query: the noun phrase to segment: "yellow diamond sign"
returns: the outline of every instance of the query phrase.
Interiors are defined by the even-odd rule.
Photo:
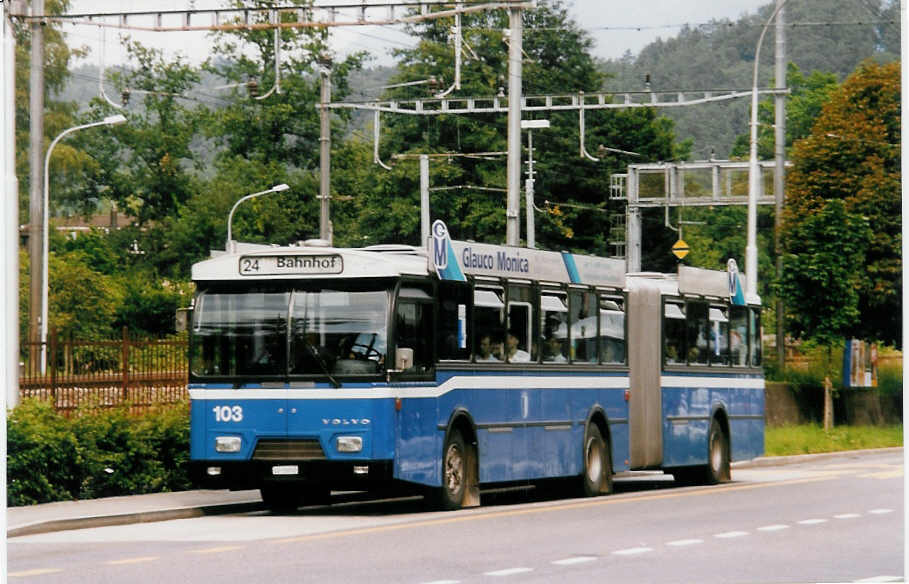
[[[689,253],[690,249],[687,243],[683,239],[679,239],[672,247],[672,253],[680,260],[682,259]]]

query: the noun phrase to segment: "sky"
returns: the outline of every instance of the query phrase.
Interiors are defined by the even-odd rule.
[[[602,58],[619,58],[628,50],[635,54],[658,37],[667,38],[677,35],[681,25],[705,23],[713,19],[735,19],[752,12],[773,0],[588,0],[565,0],[569,12],[595,40],[594,56]],[[388,50],[411,45],[411,38],[401,32],[399,27],[337,27],[333,36],[333,48],[340,55],[364,49],[374,56],[373,64],[390,66],[393,62]],[[70,14],[181,10],[193,6],[198,9],[208,9],[222,6],[218,0],[71,0]],[[118,41],[120,32],[115,29],[102,30],[94,25],[64,26],[70,45],[88,45],[92,50],[85,62],[109,65],[125,62],[126,56]],[[131,32],[132,37],[145,45],[160,48],[168,55],[181,54],[191,62],[199,63],[209,55],[209,45],[204,33],[186,32],[160,33]],[[316,0],[316,4],[337,4],[341,2]],[[151,19],[143,22],[136,19],[136,24],[152,24]]]

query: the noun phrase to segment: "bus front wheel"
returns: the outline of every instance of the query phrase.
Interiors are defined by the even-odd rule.
[[[716,484],[731,481],[729,437],[715,418],[711,422],[708,441],[708,463],[706,481],[709,484]]]
[[[454,430],[447,437],[443,448],[442,467],[442,486],[438,494],[438,506],[445,510],[453,510],[462,508],[466,490],[468,486],[468,454],[464,439],[459,431]]]
[[[590,423],[585,431],[584,446],[584,467],[582,477],[581,491],[583,496],[588,497],[611,493],[613,485],[611,455],[609,443],[603,437],[599,429],[595,424]]]

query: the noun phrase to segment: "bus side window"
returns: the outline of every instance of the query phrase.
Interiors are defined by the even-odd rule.
[[[625,339],[625,314],[618,302],[612,299],[601,297],[600,302],[600,331],[599,338],[601,357],[601,363],[620,364],[625,363],[626,356]]]
[[[406,370],[410,373],[424,374],[431,371],[433,367],[433,343],[431,339],[435,338],[433,331],[433,310],[432,298],[424,289],[407,287],[399,291],[395,312],[395,349],[413,349],[413,359],[412,366]]]
[[[730,312],[730,358],[732,366],[743,366],[747,365],[748,351],[747,340],[748,342],[748,309],[743,306],[732,306]]]
[[[532,291],[528,286],[508,286],[508,330],[505,337],[504,350],[508,362],[521,362],[538,361],[538,352],[532,342],[539,336],[539,323],[533,317]]]
[[[751,308],[749,311],[749,333],[750,364],[753,367],[757,367],[762,364],[760,308]]]
[[[706,303],[698,302],[688,302],[686,308],[687,337],[688,345],[687,363],[692,364],[707,364],[709,357],[709,341],[710,331],[708,325],[708,307]]]
[[[728,309],[724,307],[710,306],[709,311],[710,339],[710,364],[726,365],[730,365],[730,331],[728,315]]]
[[[685,307],[682,303],[667,302],[664,307],[664,325],[663,327],[665,339],[664,344],[664,359],[667,364],[684,364],[686,355],[686,334]]]
[[[437,338],[439,360],[469,360],[470,354],[469,340],[471,336],[468,315],[471,302],[471,290],[469,284],[458,282],[439,282],[439,293],[438,333]]]
[[[573,290],[569,292],[570,346],[570,358],[573,363],[596,363],[598,359],[597,339],[598,335],[598,297],[589,291]]]
[[[503,347],[504,339],[504,291],[500,288],[475,288],[474,293],[474,306],[473,317],[475,341],[474,352],[476,361],[504,361]],[[484,337],[488,337],[487,343],[491,348],[490,353],[484,353],[479,350],[479,345]]]

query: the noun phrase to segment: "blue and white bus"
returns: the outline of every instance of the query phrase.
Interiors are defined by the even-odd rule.
[[[761,456],[764,442],[764,383],[761,367],[759,305],[746,305],[736,290],[737,274],[683,267],[675,274],[625,274],[623,260],[450,240],[442,222],[435,223],[429,249],[387,245],[345,250],[310,243],[284,247],[244,244],[192,267],[197,290],[193,308],[190,351],[191,455],[194,480],[203,487],[260,490],[268,507],[286,510],[327,501],[330,491],[416,487],[446,510],[479,505],[481,487],[563,478],[585,497],[610,493],[615,472],[659,468],[687,483],[729,481],[731,460]]]

